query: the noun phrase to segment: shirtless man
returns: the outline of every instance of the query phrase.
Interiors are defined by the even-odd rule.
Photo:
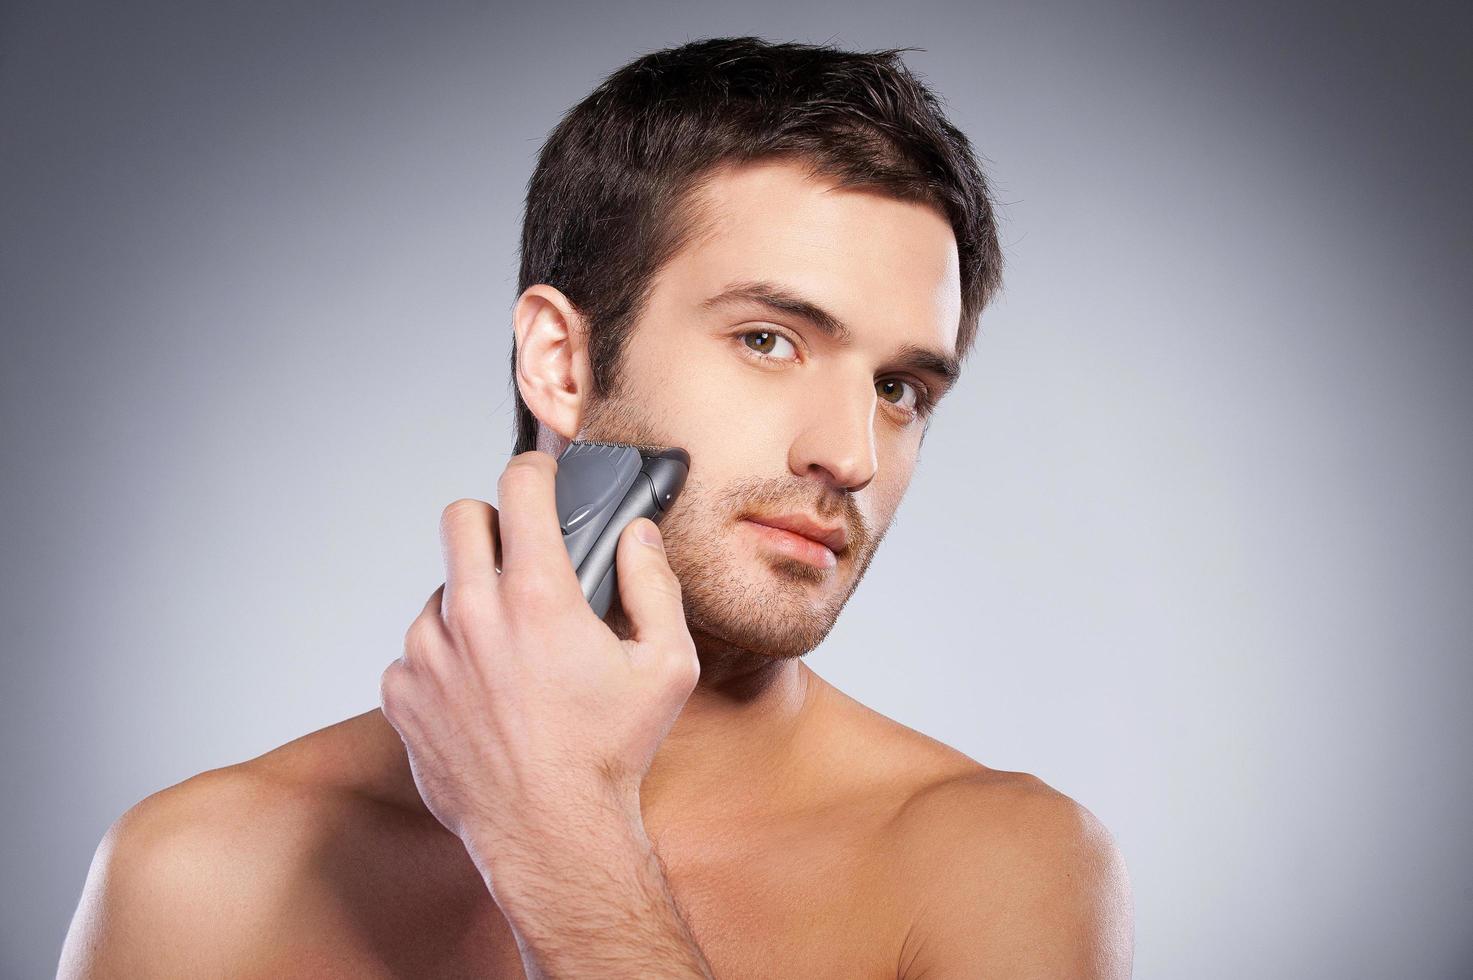
[[[897,57],[739,38],[701,41],[645,57],[611,77],[551,135],[529,188],[519,296],[513,311],[518,446],[498,485],[498,503],[456,500],[441,515],[446,577],[407,632],[404,655],[383,673],[382,705],[248,761],[203,773],[137,803],[110,828],[99,847],[60,960],[63,977],[319,977],[1124,978],[1131,972],[1133,929],[1127,870],[1108,832],[1089,811],[1032,775],[993,769],[869,709],[824,682],[800,658],[825,638],[878,548],[913,474],[927,420],[974,339],[977,315],[999,285],[999,252],[987,190],[964,137],[948,126]],[[572,438],[684,447],[691,456],[688,483],[646,547],[633,521],[618,541],[619,599],[602,622],[583,601],[556,527],[552,490],[557,456]],[[878,118],[896,143],[865,139],[853,124]],[[809,521],[807,536],[762,525],[786,516]],[[599,345],[626,316],[622,346]],[[906,194],[920,172],[936,196]]]

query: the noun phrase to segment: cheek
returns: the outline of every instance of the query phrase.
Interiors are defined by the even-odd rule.
[[[723,355],[714,349],[705,354],[697,364],[688,352],[681,370],[664,374],[657,372],[653,382],[661,392],[660,399],[673,422],[682,430],[728,457],[743,454],[744,447],[773,444],[774,437],[785,433],[792,420],[788,417],[792,409],[782,391],[778,378],[742,363],[737,353]],[[678,360],[667,360],[667,364],[682,363]]]
[[[912,448],[899,439],[896,444],[887,446],[883,441],[878,448],[878,469],[873,480],[859,496],[858,502],[865,520],[872,529],[885,526],[900,506],[908,490],[915,467],[915,460]]]

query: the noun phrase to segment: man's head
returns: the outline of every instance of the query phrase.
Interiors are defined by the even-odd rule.
[[[868,54],[726,37],[650,54],[617,71],[563,119],[543,147],[527,195],[512,365],[517,408],[516,454],[536,447],[557,456],[572,438],[683,447],[692,457],[684,493],[661,523],[672,567],[682,581],[688,624],[704,655],[800,657],[822,642],[865,571],[908,485],[924,435],[927,403],[940,396],[974,343],[978,315],[999,288],[1001,257],[988,188],[965,137],[945,120],[934,97],[900,62],[897,49]],[[836,559],[745,519],[794,514],[847,532]]]

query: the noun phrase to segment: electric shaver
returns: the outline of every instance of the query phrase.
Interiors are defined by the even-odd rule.
[[[601,620],[606,616],[617,590],[615,560],[618,538],[630,521],[645,516],[658,524],[679,495],[688,474],[689,456],[684,449],[590,441],[573,441],[559,457],[555,483],[556,504],[562,535],[585,598]]]

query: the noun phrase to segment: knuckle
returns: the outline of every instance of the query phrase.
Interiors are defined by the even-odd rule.
[[[694,678],[695,673],[700,673],[701,660],[695,649],[695,642],[686,631],[679,635],[668,635],[660,641],[661,656],[656,658],[660,666],[660,672],[674,679]]]
[[[551,458],[548,454],[535,450],[530,450],[512,457],[504,471],[503,475],[521,475],[534,474],[540,471]]]
[[[442,529],[449,528],[456,526],[464,520],[482,513],[490,506],[487,502],[471,498],[460,498],[446,505],[441,513],[440,524]]]
[[[666,662],[667,675],[672,685],[682,687],[693,687],[699,678],[700,670],[699,659],[693,641],[671,644]]]
[[[406,661],[421,661],[433,647],[431,642],[436,635],[431,622],[427,617],[421,616],[415,619],[406,630],[403,643]]]
[[[529,450],[513,457],[503,471],[498,480],[499,485],[511,484],[521,480],[532,481],[542,481],[548,474],[555,475],[558,463],[550,454],[537,450]]]
[[[401,712],[404,689],[408,681],[409,667],[402,657],[390,663],[381,675],[379,687],[380,701],[385,714],[389,716],[398,716]]]
[[[536,449],[524,451],[512,457],[507,468],[516,467],[525,467],[532,470],[543,469],[551,467],[555,468],[557,464],[556,458],[548,453]]]
[[[443,620],[448,628],[461,635],[479,628],[484,624],[486,616],[485,604],[481,600],[462,591],[451,590],[446,596],[443,602]]]

